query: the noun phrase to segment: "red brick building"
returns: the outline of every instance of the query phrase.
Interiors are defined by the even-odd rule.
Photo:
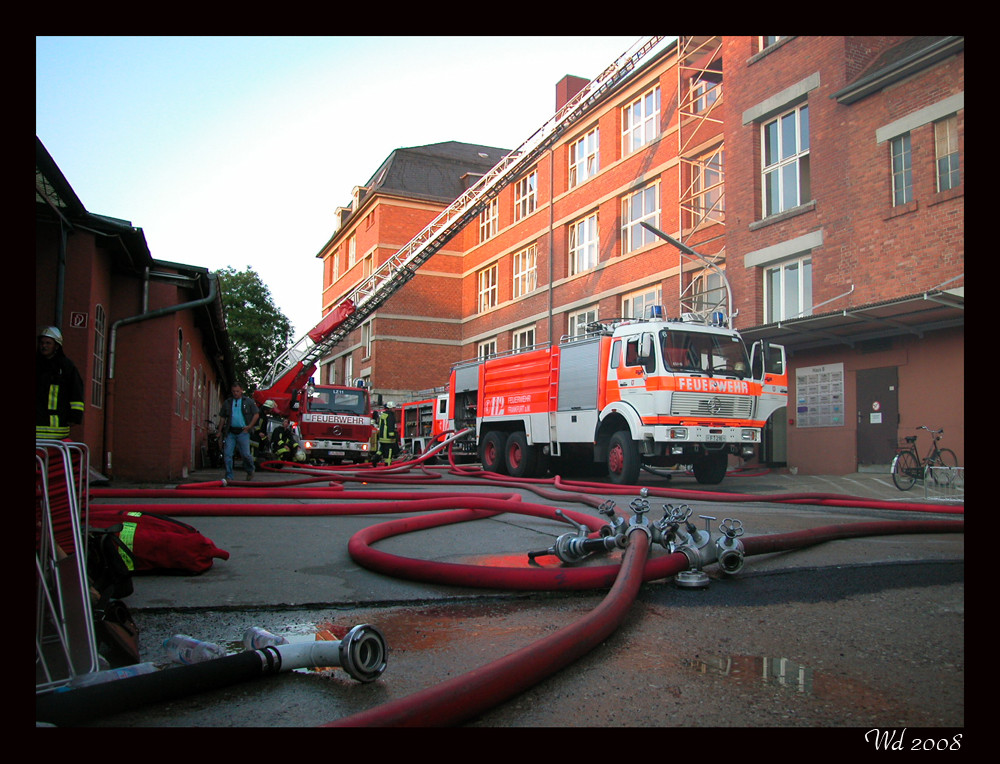
[[[208,420],[218,412],[224,392],[228,394],[233,368],[217,280],[206,269],[152,259],[142,230],[127,221],[88,212],[41,142],[36,138],[36,258],[35,327],[54,325],[62,331],[65,353],[76,365],[85,383],[84,422],[71,427],[71,438],[88,446],[91,467],[108,477],[155,482],[175,480],[202,466]]]
[[[922,423],[946,430],[946,442],[964,463],[963,386],[964,228],[964,47],[963,38],[843,37],[689,37],[661,47],[635,76],[564,136],[452,241],[326,361],[321,382],[366,377],[375,392],[401,400],[445,382],[451,363],[578,334],[593,320],[642,315],[649,304],[664,304],[668,315],[723,307],[748,340],[763,338],[785,345],[789,353],[790,408],[773,416],[761,460],[817,473],[845,473],[888,463],[895,440]],[[503,151],[457,143],[395,151],[339,214],[342,225],[318,256],[324,259],[324,315],[368,272],[401,247],[466,187],[461,180],[494,165]],[[640,226],[645,221],[696,249],[703,259],[682,255]],[[385,183],[408,151],[422,154],[403,186]],[[569,76],[557,84],[557,109],[587,82]],[[462,152],[466,165],[445,162],[440,148]],[[733,289],[731,306],[718,270],[724,270]],[[439,180],[446,175],[453,183],[448,196]]]
[[[394,150],[364,186],[354,188],[351,206],[337,210],[338,228],[318,255],[324,262],[322,309],[323,316],[338,304],[350,289],[401,248],[482,175],[488,171],[510,150],[450,142]],[[410,282],[320,364],[318,381],[325,384],[364,379],[377,392],[403,401],[411,392],[440,386],[446,380],[451,364],[461,358],[465,255],[474,242],[476,233],[470,225],[425,263]]]
[[[726,193],[728,272],[745,337],[783,343],[790,355],[789,404],[786,419],[774,422],[774,456],[809,473],[844,473],[862,469],[880,470],[891,461],[896,443],[922,425],[945,430],[944,443],[964,458],[964,37],[734,37],[724,39],[727,150]],[[931,443],[925,431],[920,440],[921,451]]]

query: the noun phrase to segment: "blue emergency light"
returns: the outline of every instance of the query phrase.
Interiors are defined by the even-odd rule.
[[[648,318],[654,320],[664,320],[664,310],[662,305],[650,305],[648,309],[649,314]]]

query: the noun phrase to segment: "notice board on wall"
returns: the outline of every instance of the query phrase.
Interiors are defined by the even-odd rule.
[[[841,426],[845,425],[844,370],[844,363],[837,363],[796,369],[796,424],[798,428]]]

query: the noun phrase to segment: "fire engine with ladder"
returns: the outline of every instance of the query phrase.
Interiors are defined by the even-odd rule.
[[[276,359],[253,396],[258,405],[273,399],[277,414],[290,417],[298,430],[301,444],[310,460],[361,461],[367,454],[371,428],[371,403],[367,391],[359,387],[312,384],[311,377],[320,359],[358,327],[415,275],[415,271],[480,214],[483,209],[563,134],[633,75],[645,57],[662,43],[664,37],[651,37],[635,44],[576,95],[522,145],[510,153],[453,202],[409,242],[358,284],[323,320]]]

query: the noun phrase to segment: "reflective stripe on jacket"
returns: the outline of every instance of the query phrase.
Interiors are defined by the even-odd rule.
[[[63,439],[69,437],[71,424],[82,423],[84,411],[84,388],[82,379],[74,364],[60,352],[49,360],[37,353],[36,360],[36,439]]]

